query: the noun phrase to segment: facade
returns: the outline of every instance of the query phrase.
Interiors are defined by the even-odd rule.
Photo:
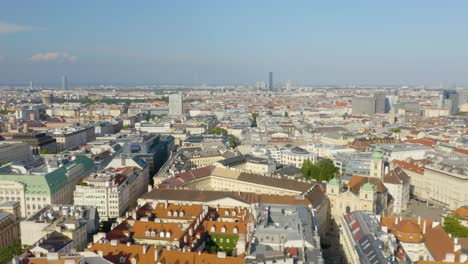
[[[374,93],[373,96],[375,99],[375,113],[386,113],[386,93],[384,92],[376,92],[378,93]]]
[[[352,102],[352,113],[355,114],[360,114],[371,115],[375,114],[376,105],[376,101],[374,97],[373,96],[370,96],[366,97],[353,97]]]
[[[426,158],[426,155],[433,151],[433,148],[421,144],[413,143],[405,143],[401,144],[383,144],[379,145],[383,153],[383,157],[386,161],[390,162],[395,159],[400,160],[404,160],[410,158],[418,160]],[[372,145],[368,148],[371,151],[375,150],[378,145]]]
[[[32,153],[31,147],[27,144],[23,143],[14,144],[6,143],[0,143],[0,166],[12,162],[19,162],[27,160],[31,160],[33,158]]]
[[[393,196],[394,203],[393,205],[394,213],[399,214],[407,210],[410,199],[410,178],[400,167],[396,167],[391,170],[383,177],[383,181],[385,186],[388,190],[389,194]]]
[[[72,248],[79,250],[86,248],[87,243],[92,234],[98,231],[99,227],[99,216],[95,206],[56,205],[49,205],[22,221],[21,222],[21,234],[22,244],[31,245],[35,245],[39,251],[45,241],[54,233],[58,233],[68,238],[63,239],[62,247],[62,251],[66,251]],[[56,237],[61,237],[56,235]]]
[[[410,190],[411,194],[420,199],[441,205],[451,210],[454,210],[464,205],[468,204],[468,192],[465,191],[468,189],[468,171],[465,160],[459,159],[446,159],[439,162],[428,165],[422,168],[410,163],[402,161],[394,161],[394,163],[401,167],[409,176],[411,179],[411,183]]]
[[[32,133],[30,134],[14,134],[11,141],[14,142],[19,142],[28,144],[31,146],[33,154],[37,155],[41,153],[53,154],[57,153],[57,146],[56,139],[44,133]]]
[[[172,116],[181,116],[184,114],[183,107],[183,98],[182,93],[175,93],[177,94],[173,94],[169,95],[169,114]]]
[[[0,204],[0,228],[1,232],[0,239],[0,248],[5,247],[20,240],[20,227],[19,222],[21,218],[20,206],[19,202],[5,202]]]
[[[273,91],[273,85],[274,87],[273,80],[273,72],[269,72],[269,76],[268,87],[268,91],[271,92]]]
[[[381,180],[373,177],[353,176],[345,186],[340,179],[334,178],[328,182],[326,191],[330,200],[331,212],[335,219],[339,220],[343,214],[347,214],[354,211],[372,212],[376,214],[386,215],[390,209],[388,207],[388,192]]]
[[[57,145],[57,151],[60,152],[67,150],[70,150],[78,148],[87,143],[96,140],[95,129],[93,125],[88,127],[76,127],[57,130],[53,132],[52,136],[56,139]]]
[[[21,203],[21,215],[24,217],[29,217],[44,207],[51,204],[64,204],[71,203],[73,198],[73,192],[77,183],[83,178],[90,174],[94,169],[94,162],[85,156],[78,156],[75,160],[67,162],[58,168],[46,173],[43,168],[35,169],[29,171],[19,168],[4,168],[9,170],[0,171],[0,202],[17,201]]]
[[[247,192],[262,194],[293,195],[298,195],[306,193],[314,187],[314,183],[303,180],[295,180],[284,177],[271,177],[255,174],[245,173],[233,170],[225,169],[213,166],[211,166],[181,173],[160,183],[158,187],[167,189],[170,188],[186,188],[192,190],[234,191]]]
[[[73,194],[75,205],[96,206],[96,207],[101,218],[115,218],[123,215],[125,211],[136,204],[138,197],[147,191],[149,182],[148,168],[141,170],[137,168],[128,167],[121,171],[117,171],[110,169],[93,174],[86,178],[77,186]]]

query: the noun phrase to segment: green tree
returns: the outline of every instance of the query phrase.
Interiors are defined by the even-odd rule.
[[[318,161],[316,165],[319,167],[320,171],[319,175],[317,180],[324,181],[328,181],[335,177],[338,172],[338,170],[334,165],[332,160],[328,159],[323,159],[323,160]]]
[[[308,159],[304,161],[301,168],[303,177],[307,179],[310,179],[311,175],[311,169],[313,165],[311,161]]]
[[[46,149],[42,149],[38,152],[41,154],[49,154],[48,150]]]
[[[208,130],[208,134],[220,134],[227,135],[228,133],[226,129],[220,128],[212,128]]]
[[[0,263],[9,263],[12,259],[13,257],[21,254],[22,250],[20,241],[16,241],[16,242],[10,245],[0,248]]]
[[[468,238],[468,227],[463,226],[456,215],[445,217],[443,227],[446,232],[450,234],[454,237],[461,238]]]
[[[401,131],[401,129],[399,128],[393,128],[392,127],[391,132],[396,133],[400,133]]]

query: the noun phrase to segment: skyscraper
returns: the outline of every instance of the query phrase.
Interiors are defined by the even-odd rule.
[[[375,97],[371,96],[368,96],[364,97],[353,97],[352,100],[352,113],[355,114],[362,114],[371,115],[375,114],[376,104],[376,102]]]
[[[460,113],[459,112],[459,95],[457,91],[455,90],[444,90],[442,94],[443,102],[443,106],[449,109],[449,113],[452,115]]]
[[[179,116],[183,115],[183,97],[181,92],[178,93],[169,95],[169,114],[172,116]]]
[[[269,80],[268,87],[268,91],[271,92],[273,91],[273,72],[269,72]]]
[[[385,108],[386,100],[386,93],[384,92],[377,92],[373,95],[375,99],[375,113],[386,113],[386,106]]]
[[[62,90],[67,90],[68,88],[68,79],[66,75],[63,75],[62,78]]]

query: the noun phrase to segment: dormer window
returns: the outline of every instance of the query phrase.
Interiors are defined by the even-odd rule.
[[[151,237],[155,237],[156,236],[156,232],[154,231],[151,232]]]
[[[236,216],[236,211],[233,211],[232,214],[232,216]]]
[[[168,217],[171,217],[172,216],[172,212],[170,211],[168,211],[167,214]]]
[[[171,236],[171,232],[167,231],[169,232],[166,232],[166,238],[170,238]]]
[[[233,233],[236,234],[238,233],[238,228],[236,227],[233,228]]]
[[[120,257],[119,261],[120,259],[120,263],[125,263],[126,262],[126,258],[124,257]]]
[[[229,211],[227,209],[225,212],[225,216],[229,216]]]
[[[149,237],[150,235],[150,231],[146,231],[145,234],[145,236]]]
[[[221,229],[221,232],[224,233],[226,232],[226,228],[224,225]]]
[[[176,210],[174,213],[174,217],[178,217],[178,212]]]
[[[179,214],[179,217],[183,217],[184,216],[184,212],[182,210]]]
[[[216,230],[215,226],[212,226],[210,229],[211,232],[216,232]]]

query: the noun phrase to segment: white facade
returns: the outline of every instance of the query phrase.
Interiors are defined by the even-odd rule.
[[[118,175],[118,172],[113,172],[109,171],[92,175],[84,180],[82,185],[77,185],[74,195],[74,205],[96,206],[100,217],[103,218],[113,218],[122,216],[127,209],[135,204],[139,196],[146,192],[149,183],[148,170],[146,167],[143,171],[133,171],[126,175]]]
[[[183,98],[182,93],[178,93],[176,94],[171,94],[169,97],[169,114],[175,116],[179,116],[183,115]]]

